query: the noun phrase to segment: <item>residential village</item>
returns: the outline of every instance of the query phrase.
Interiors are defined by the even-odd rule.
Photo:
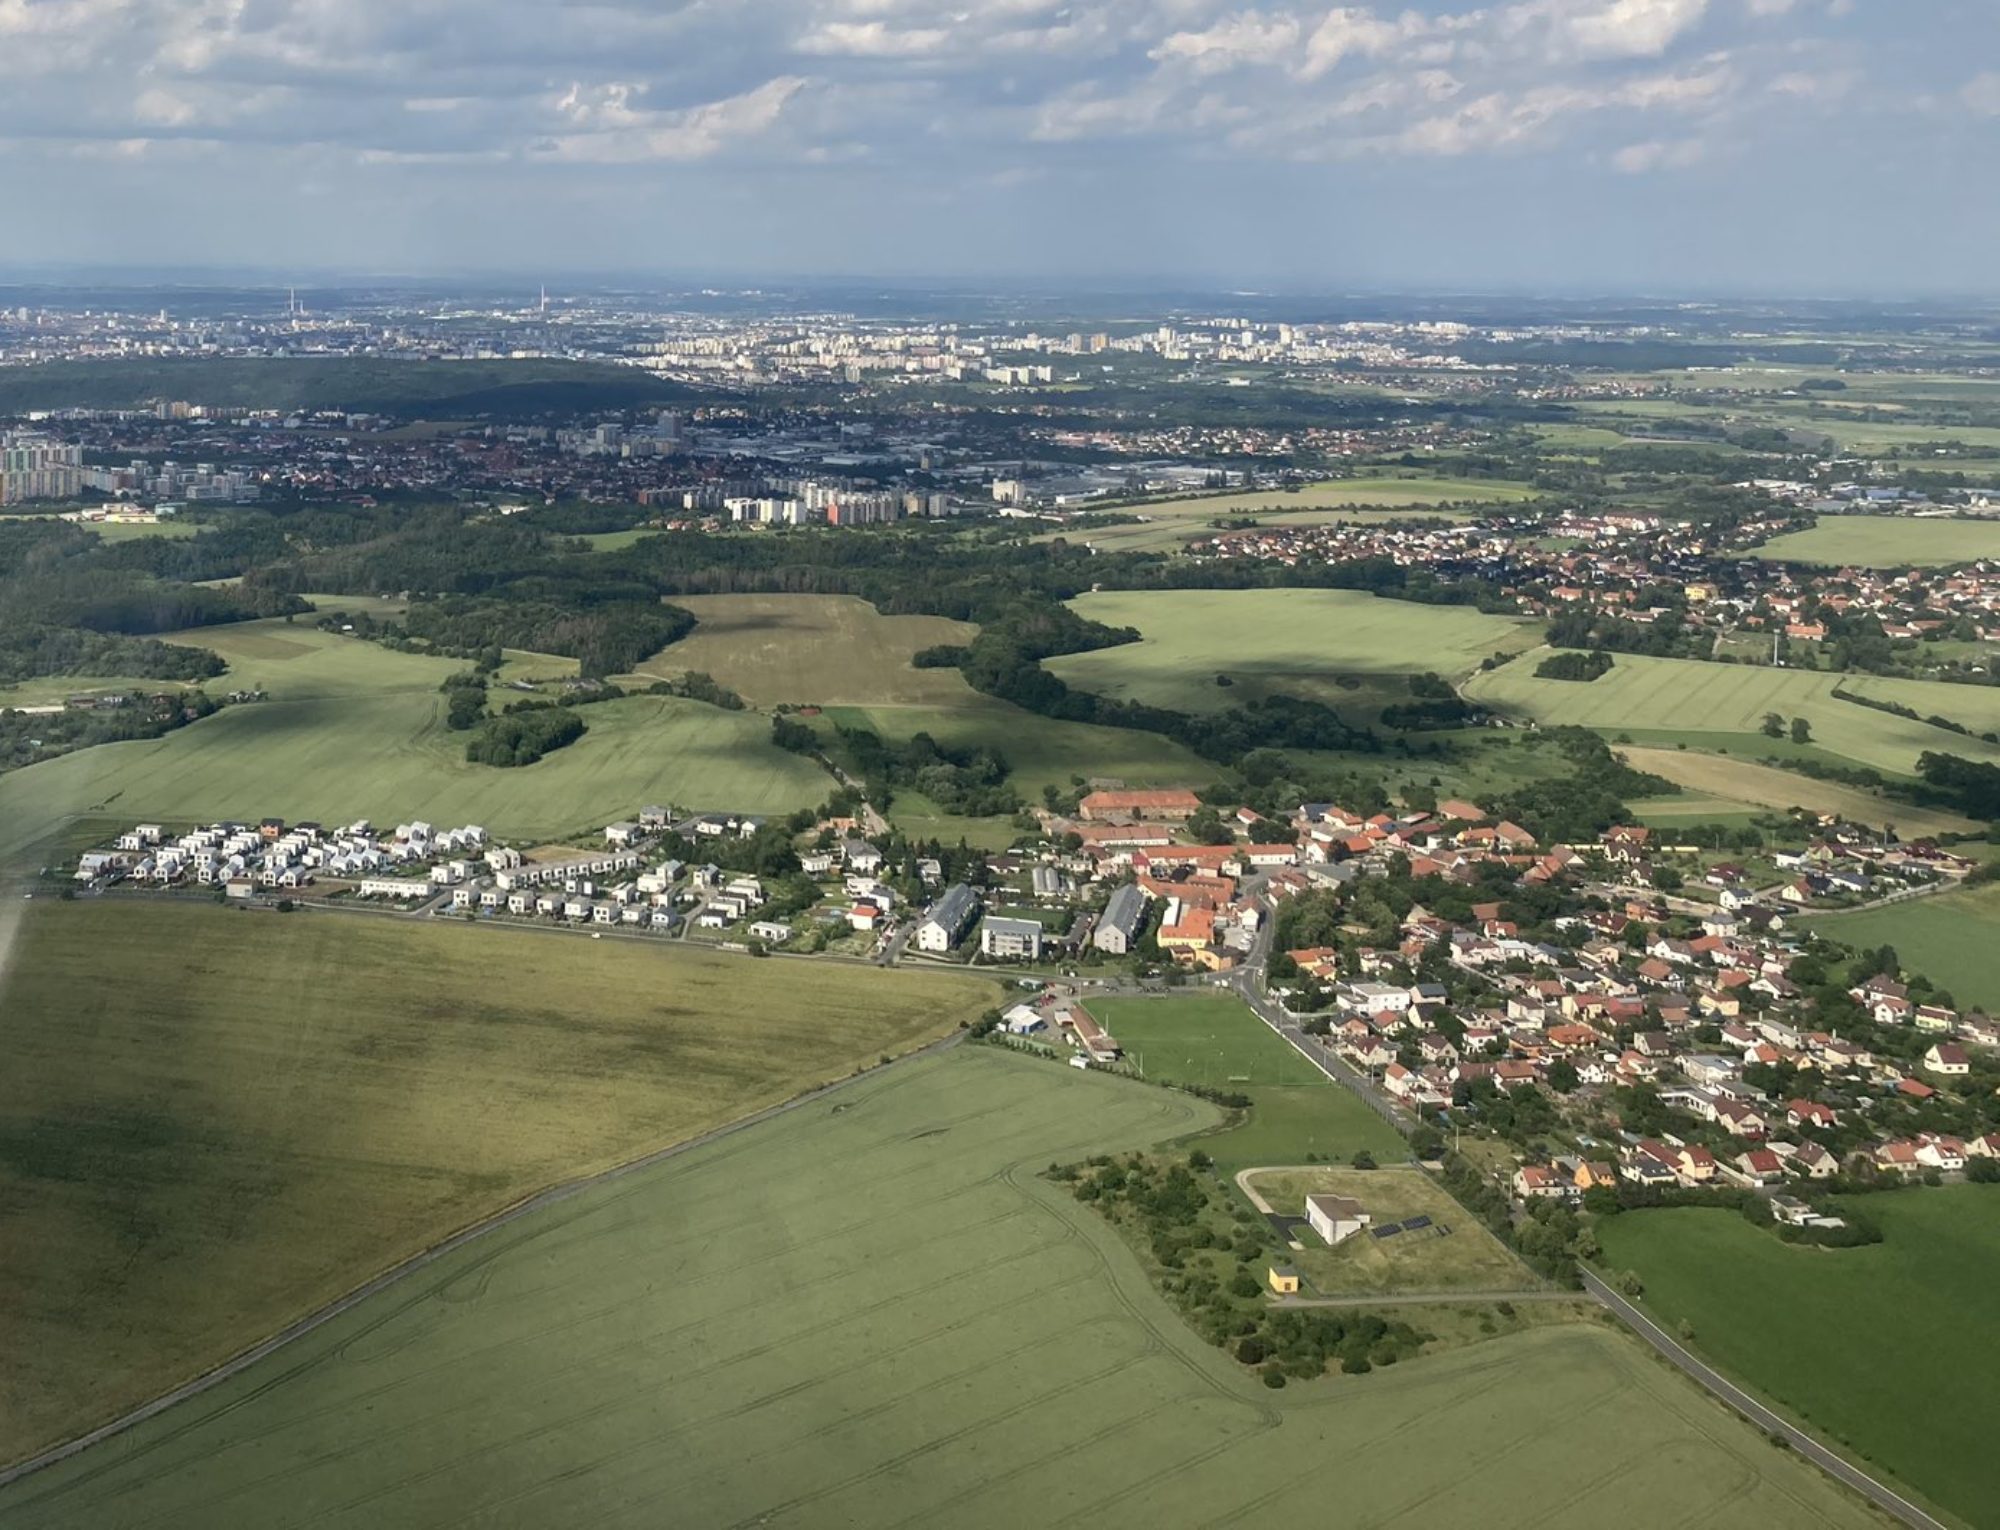
[[[1060,1038],[1078,1066],[1116,1063],[1120,1048],[1075,999],[1089,985],[1221,983],[1280,1011],[1297,1045],[1417,1122],[1498,1135],[1512,1145],[1517,1198],[1580,1197],[1597,1186],[1795,1188],[1853,1176],[1953,1175],[2000,1154],[2000,1022],[1889,970],[1852,982],[1829,1017],[1828,968],[1795,924],[1816,910],[1958,885],[1978,863],[1927,841],[1906,844],[1849,823],[1800,821],[1797,844],[1743,856],[1664,841],[1662,830],[1620,824],[1588,844],[1549,844],[1470,801],[1443,799],[1432,810],[1360,814],[1329,803],[1299,804],[1285,825],[1181,791],[1096,788],[1066,813],[1044,812],[1035,842],[1008,851],[919,853],[903,840],[870,840],[851,817],[800,824],[647,806],[588,846],[509,847],[476,826],[223,822],[176,833],[144,823],[80,858],[74,878],[86,887],[193,888],[230,901],[389,906],[425,915],[529,921],[705,941],[749,952],[1016,967],[1041,993],[1001,1011],[996,1026],[1027,1045]],[[1211,811],[1230,832],[1226,843],[1190,843],[1189,822]],[[764,871],[741,870],[748,849],[777,846]]]

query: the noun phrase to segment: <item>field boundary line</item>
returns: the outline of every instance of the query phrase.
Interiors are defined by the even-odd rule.
[[[69,1459],[231,1379],[258,1362],[306,1336],[365,1301],[466,1246],[529,1215],[769,1121],[906,1064],[938,1055],[962,1042],[965,1033],[956,1031],[913,1051],[814,1088],[690,1138],[659,1148],[592,1174],[558,1183],[519,1200],[411,1255],[358,1286],[182,1384],[85,1433],[0,1470],[0,1490]]]
[[[1949,1526],[1776,1413],[1691,1352],[1652,1319],[1590,1271],[1579,1267],[1585,1290],[1677,1369],[1754,1425],[1783,1440],[1843,1484],[1862,1494],[1879,1508],[1918,1530],[1950,1530]]]

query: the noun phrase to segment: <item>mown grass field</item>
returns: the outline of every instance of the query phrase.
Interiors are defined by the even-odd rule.
[[[1277,526],[1321,524],[1371,511],[1405,511],[1434,518],[1467,518],[1478,509],[1522,503],[1536,497],[1536,491],[1526,484],[1496,480],[1381,476],[1321,482],[1295,492],[1271,491],[1210,495],[1138,505],[1118,510],[1144,519],[1085,530],[1044,533],[1035,540],[1044,541],[1060,536],[1112,551],[1167,551],[1209,532],[1212,520],[1254,516],[1261,524]]]
[[[1628,731],[1659,743],[1677,735],[1735,735],[1744,753],[1761,756],[1768,742],[1758,734],[1766,713],[1807,717],[1817,748],[1890,773],[1913,776],[1918,756],[1927,750],[2000,761],[2000,746],[1832,697],[1834,686],[1910,706],[1923,715],[1942,715],[1982,731],[2000,719],[2000,692],[1990,688],[1774,668],[1616,655],[1613,670],[1589,684],[1537,678],[1532,671],[1548,651],[1537,648],[1505,667],[1473,676],[1463,688],[1466,695],[1491,707],[1548,724],[1576,724],[1614,735]]]
[[[1517,652],[1539,641],[1534,625],[1458,607],[1426,607],[1350,591],[1276,589],[1251,591],[1102,592],[1083,595],[1070,603],[1079,614],[1115,627],[1136,627],[1144,636],[1141,642],[1050,659],[1045,666],[1079,689],[1186,711],[1220,710],[1276,691],[1311,697],[1345,709],[1364,708],[1374,714],[1394,700],[1408,700],[1406,675],[1428,671],[1460,679],[1495,651]],[[1229,676],[1230,686],[1217,685],[1218,674]]]
[[[1327,1194],[1357,1198],[1378,1228],[1416,1217],[1430,1217],[1432,1225],[1378,1239],[1368,1229],[1330,1248],[1307,1225],[1296,1232],[1304,1250],[1287,1252],[1316,1295],[1397,1294],[1528,1291],[1543,1285],[1485,1228],[1418,1167],[1390,1165],[1370,1171],[1337,1166],[1280,1168],[1249,1175],[1250,1183],[1278,1213],[1303,1216],[1306,1195]]]
[[[801,968],[668,946],[321,912],[285,916],[211,906],[106,901],[35,904],[19,933],[0,994],[0,1203],[7,1230],[0,1249],[0,1461],[75,1434],[203,1370],[444,1235],[533,1191],[687,1137],[950,1031],[995,1001],[995,984],[961,975],[821,964],[812,971],[810,1004],[797,1003]]]
[[[644,802],[763,813],[784,812],[823,801],[831,782],[816,765],[771,746],[768,718],[672,698],[643,695],[584,708],[587,736],[531,766],[505,770],[465,762],[465,735],[447,730],[439,684],[459,663],[399,653],[304,626],[259,622],[177,635],[223,653],[231,672],[213,688],[262,685],[271,699],[225,710],[160,739],[98,746],[0,777],[0,858],[7,857],[79,814],[170,822],[261,817],[477,822],[504,836],[546,837],[577,832],[629,815]]]
[[[1987,884],[1882,908],[1807,921],[1807,927],[1831,939],[1862,949],[1893,945],[1904,967],[1943,985],[1961,1005],[2000,1009],[2000,884]]]
[[[1088,1010],[1120,1043],[1127,1059],[1151,1081],[1197,1085],[1249,1095],[1254,1102],[1246,1120],[1205,1140],[1202,1145],[1226,1169],[1300,1163],[1308,1152],[1343,1161],[1363,1147],[1385,1162],[1406,1158],[1409,1150],[1400,1135],[1355,1095],[1330,1079],[1266,1026],[1234,995],[1213,994],[1156,998],[1092,999]]]
[[[1989,1524],[2000,1497],[2000,1457],[1990,1447],[1990,1420],[2000,1408],[2000,1381],[1982,1358],[2000,1351],[2000,1303],[1994,1300],[1993,1273],[2000,1260],[2000,1189],[1967,1184],[1867,1197],[1861,1203],[1885,1232],[1882,1244],[1833,1252],[1792,1248],[1726,1210],[1676,1209],[1621,1215],[1598,1224],[1608,1266],[1638,1270],[1645,1282],[1644,1306],[1665,1325],[1692,1324],[1695,1348],[1720,1368],[1856,1454],[1871,1471],[1885,1471],[1971,1524]]]
[[[1820,782],[1801,774],[1748,760],[1688,750],[1624,746],[1618,750],[1635,768],[1672,780],[1700,796],[1730,802],[1742,807],[1782,810],[1797,806],[1818,813],[1832,812],[1852,822],[1876,825],[1893,824],[1903,838],[1977,831],[1972,821],[1941,810],[1914,806],[1833,782]],[[1699,797],[1685,802],[1688,814],[1680,811],[1684,799],[1662,798],[1640,803],[1642,807],[1663,809],[1675,816],[1698,816]]]
[[[1888,568],[1926,567],[1953,564],[1980,558],[2000,557],[2000,520],[1959,520],[1860,515],[1822,516],[1811,529],[1775,538],[1758,550],[1759,557],[1775,561]]]
[[[1623,1522],[1789,1530],[1874,1523],[1854,1503],[1605,1327],[1566,1325],[1276,1394],[1196,1339],[1152,1289],[1113,1229],[1037,1175],[1047,1162],[1161,1141],[1213,1119],[1190,1098],[978,1048],[922,1061],[553,1207],[452,1255],[203,1397],[0,1494],[9,1527],[338,1527],[763,1525],[1146,1526],[1252,1522],[1279,1505],[1321,1501],[1334,1480],[1343,1522],[1406,1530],[1449,1523],[1573,1530]]]
[[[725,595],[676,598],[675,602],[699,618],[694,632],[655,655],[639,668],[650,677],[669,678],[691,670],[706,672],[758,707],[787,702],[817,704],[970,704],[980,700],[955,669],[914,669],[909,660],[924,647],[969,642],[978,629],[967,624],[929,616],[883,616],[869,603],[852,596],[780,595]]]

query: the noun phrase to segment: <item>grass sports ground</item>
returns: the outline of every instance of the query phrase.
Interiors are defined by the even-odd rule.
[[[1893,945],[1905,969],[1919,971],[1946,988],[1961,1005],[2000,1009],[2000,884],[1988,884],[1881,908],[1806,921],[1806,928],[1857,949]]]
[[[1379,1228],[1427,1217],[1429,1225],[1378,1238],[1367,1230],[1330,1248],[1307,1226],[1297,1230],[1302,1249],[1288,1254],[1316,1295],[1527,1291],[1543,1286],[1491,1232],[1470,1215],[1421,1169],[1401,1165],[1361,1171],[1350,1167],[1312,1166],[1261,1170],[1246,1176],[1249,1184],[1277,1213],[1301,1216],[1307,1194],[1326,1194],[1357,1198]]]
[[[1307,696],[1344,708],[1359,706],[1374,714],[1391,701],[1409,700],[1404,675],[1429,671],[1461,678],[1494,651],[1518,652],[1539,640],[1536,626],[1459,607],[1424,607],[1350,591],[1275,589],[1248,591],[1101,592],[1080,596],[1070,604],[1079,614],[1114,627],[1134,627],[1144,635],[1141,642],[1053,658],[1045,666],[1076,688],[1180,710],[1216,711],[1274,691]],[[1227,674],[1233,685],[1217,685],[1217,673]]]
[[[72,1435],[197,1373],[453,1230],[536,1190],[693,1135],[950,1031],[994,1002],[994,984],[960,975],[818,963],[802,1003],[798,967],[667,946],[333,912],[273,913],[112,899],[29,905],[0,993],[7,1034],[0,1070],[0,1370],[0,1461]]]
[[[223,654],[231,672],[213,687],[262,686],[270,700],[233,707],[157,740],[103,745],[0,776],[0,859],[76,814],[105,814],[169,822],[276,815],[323,820],[423,818],[442,823],[477,822],[507,837],[554,837],[621,818],[647,800],[749,812],[785,812],[822,801],[831,782],[816,765],[771,746],[768,719],[669,697],[639,696],[586,708],[587,736],[528,768],[498,769],[466,763],[464,735],[446,729],[440,682],[461,664],[396,652],[356,639],[272,620],[175,635]]]
[[[1516,504],[1536,498],[1536,491],[1524,484],[1494,480],[1385,476],[1331,481],[1310,485],[1295,493],[1274,491],[1211,495],[1118,508],[1117,513],[1138,516],[1144,520],[1084,530],[1044,533],[1037,541],[1062,536],[1108,551],[1169,551],[1210,532],[1213,520],[1254,516],[1263,525],[1319,525],[1367,511],[1406,511],[1414,515],[1459,518],[1456,511]]]
[[[884,616],[864,600],[849,596],[779,595],[678,596],[674,603],[694,613],[700,625],[639,668],[654,678],[667,678],[689,670],[704,671],[758,707],[788,702],[818,704],[953,704],[976,698],[956,669],[915,669],[909,659],[924,647],[968,642],[978,629],[966,624],[930,616]]]
[[[1811,529],[1771,539],[1756,554],[1768,560],[1839,566],[1898,568],[1938,566],[2000,556],[2000,520],[1917,519],[1908,517],[1854,515],[1821,517]]]
[[[1993,1300],[1993,1272],[2000,1259],[2000,1188],[1963,1185],[1870,1196],[1861,1203],[1885,1233],[1881,1244],[1837,1251],[1792,1247],[1725,1210],[1679,1209],[1624,1214],[1597,1225],[1607,1267],[1639,1271],[1650,1315],[1671,1328],[1686,1320],[1702,1356],[1855,1454],[1870,1471],[1886,1471],[1968,1522],[1988,1525],[2000,1494],[2000,1457],[1990,1447],[1990,1421],[2000,1407],[2000,1381],[1984,1358],[2000,1352],[2000,1305]]]
[[[1743,759],[1690,750],[1621,746],[1618,752],[1635,768],[1670,779],[1697,795],[1688,799],[1663,798],[1640,802],[1642,808],[1667,810],[1682,822],[1709,821],[1704,805],[1711,800],[1738,813],[1744,808],[1783,810],[1796,806],[1818,813],[1835,813],[1847,821],[1878,825],[1890,823],[1905,839],[1947,833],[1973,833],[1978,828],[1971,821],[1945,811],[1901,803],[1854,788]]]
[[[1038,1174],[1047,1163],[1181,1135],[1213,1118],[1189,1097],[976,1047],[877,1073],[826,1099],[544,1210],[439,1261],[214,1390],[0,1494],[0,1517],[13,1529],[158,1527],[661,1525],[1092,1526],[1253,1523],[1337,1489],[1341,1522],[1402,1530],[1452,1524],[1573,1530],[1625,1522],[1798,1530],[1875,1524],[1855,1503],[1605,1326],[1565,1325],[1277,1394],[1197,1339],[1153,1290],[1115,1231]]]
[[[1533,669],[1551,651],[1538,648],[1502,668],[1474,676],[1463,688],[1465,695],[1498,710],[1552,725],[1576,724],[1611,734],[1629,731],[1661,742],[1678,733],[1740,735],[1741,750],[1754,758],[1763,752],[1759,730],[1766,713],[1807,717],[1815,744],[1824,750],[1889,773],[1912,776],[1918,755],[1929,749],[2000,761],[2000,747],[1920,722],[1833,698],[1836,683],[1860,694],[1908,705],[1924,715],[1943,715],[1982,732],[2000,720],[2000,695],[1983,687],[1617,654],[1611,671],[1589,683],[1537,678]]]
[[[1160,998],[1092,999],[1088,1010],[1122,1045],[1127,1059],[1151,1081],[1202,1086],[1250,1095],[1254,1103],[1245,1121],[1206,1140],[1202,1144],[1226,1170],[1301,1162],[1308,1152],[1344,1161],[1362,1147],[1386,1161],[1408,1156],[1400,1135],[1348,1089],[1335,1083],[1263,1023],[1235,996],[1219,994]]]

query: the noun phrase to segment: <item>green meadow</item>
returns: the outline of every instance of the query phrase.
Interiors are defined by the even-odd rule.
[[[1862,949],[1893,945],[1905,969],[1921,972],[1950,991],[1959,1004],[2000,1010],[2000,885],[1988,884],[1888,907],[1808,921],[1807,927],[1833,940]]]
[[[1515,619],[1489,616],[1467,608],[1422,606],[1351,591],[1274,589],[1249,591],[1102,592],[1083,595],[1070,603],[1079,614],[1114,627],[1134,627],[1143,634],[1141,642],[1052,658],[1045,666],[1076,688],[1180,710],[1219,710],[1261,695],[1281,692],[1311,697],[1344,707],[1408,699],[1406,675],[1428,671],[1460,679],[1495,651],[1516,652],[1537,642],[1536,628]]]
[[[433,1264],[204,1395],[0,1493],[0,1516],[11,1528],[340,1527],[760,1525],[1142,1526],[1247,1523],[1336,1494],[1340,1521],[1401,1530],[1452,1524],[1571,1530],[1626,1522],[1801,1530],[1873,1524],[1862,1509],[1793,1455],[1778,1451],[1607,1326],[1564,1324],[1279,1393],[1199,1341],[1157,1294],[1116,1232],[1039,1173],[1046,1164],[1183,1136],[1214,1116],[1187,1096],[980,1048],[965,1048],[870,1077],[793,1112],[544,1209]]]
[[[1810,529],[1775,538],[1758,549],[1757,556],[1774,561],[1897,569],[1949,565],[1982,558],[2000,557],[2000,519],[1940,519],[1871,515],[1826,515]]]
[[[1855,1455],[1870,1471],[1887,1472],[1970,1524],[1988,1524],[2000,1494],[2000,1458],[1989,1448],[1990,1421],[2000,1407],[2000,1383],[1984,1359],[2000,1351],[2000,1305],[1993,1296],[1993,1272],[2000,1263],[2000,1190],[1977,1184],[1872,1195],[1859,1202],[1884,1230],[1882,1243],[1843,1251],[1789,1246],[1731,1212],[1696,1208],[1626,1213],[1597,1223],[1607,1267],[1636,1270],[1645,1281],[1644,1307],[1668,1328],[1691,1324],[1694,1347],[1717,1366]]]

